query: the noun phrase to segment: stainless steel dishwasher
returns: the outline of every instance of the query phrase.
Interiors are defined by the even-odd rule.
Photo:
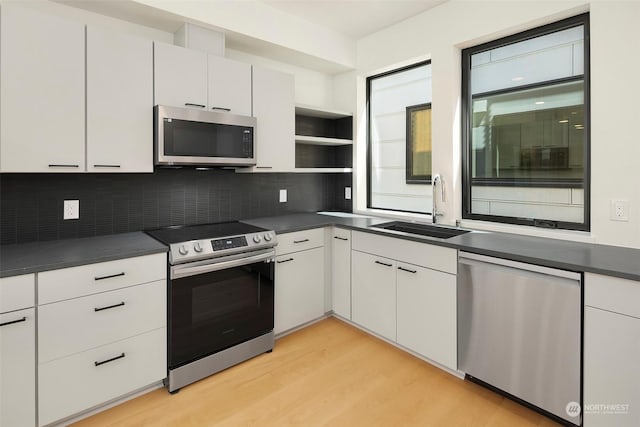
[[[581,309],[582,305],[581,274],[468,253],[460,251],[458,275],[458,369],[466,373],[469,378],[489,385],[575,425],[581,425]]]

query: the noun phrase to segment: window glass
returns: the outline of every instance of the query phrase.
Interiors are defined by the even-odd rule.
[[[586,49],[585,36],[588,26],[588,15],[581,16],[463,51],[463,110],[467,112],[463,132],[466,147],[463,152],[464,174],[463,218],[572,229],[587,230],[589,222],[588,205],[589,194],[588,169],[588,74],[585,70]]]
[[[368,207],[373,208],[413,212],[431,212],[431,191],[429,183],[431,170],[431,109],[423,107],[431,102],[431,65],[427,61],[410,67],[367,78],[369,123],[368,146]],[[417,178],[409,179],[417,171]]]

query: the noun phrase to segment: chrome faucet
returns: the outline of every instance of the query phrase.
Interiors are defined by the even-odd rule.
[[[432,178],[432,220],[433,224],[437,224],[437,217],[443,215],[443,213],[437,211],[437,199],[436,195],[437,191],[437,183],[440,182],[441,192],[441,201],[444,202],[445,200],[445,190],[444,183],[440,174],[434,174]]]

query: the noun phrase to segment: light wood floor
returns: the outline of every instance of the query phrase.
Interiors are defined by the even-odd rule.
[[[392,346],[334,318],[329,318],[278,340],[272,354],[265,354],[184,388],[173,396],[163,389],[154,391],[76,423],[74,427],[107,426],[260,426],[343,426],[347,427],[400,426],[502,426],[506,427],[529,426],[557,426],[553,421],[477,385],[453,376]]]

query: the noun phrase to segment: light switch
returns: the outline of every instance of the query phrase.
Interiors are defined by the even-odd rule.
[[[282,203],[287,202],[287,190],[285,189],[280,189],[279,194],[279,202]]]

